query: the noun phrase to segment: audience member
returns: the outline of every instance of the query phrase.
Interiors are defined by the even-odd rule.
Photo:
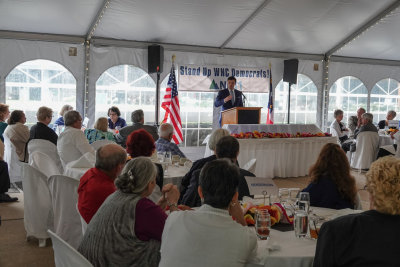
[[[357,137],[359,133],[369,131],[374,132],[378,132],[378,130],[373,124],[373,115],[370,113],[363,113],[362,116],[362,123],[360,128],[356,129],[354,135],[354,139],[357,139]],[[355,150],[356,152],[356,143],[344,143],[343,145],[342,143],[342,148],[345,152],[350,151],[354,152]]]
[[[366,175],[367,181],[367,189],[370,194],[371,209],[362,213],[343,216],[333,220],[324,223],[320,230],[318,238],[314,261],[314,267],[347,266],[398,266],[398,256],[400,253],[400,246],[398,245],[400,233],[400,192],[400,161],[392,157],[384,157],[372,163],[369,171]]]
[[[168,123],[163,123],[160,127],[159,129],[160,135],[159,139],[155,142],[156,146],[157,152],[163,152],[170,151],[172,155],[178,155],[182,158],[186,157],[176,144],[171,142],[174,133],[174,129],[172,125]]]
[[[114,182],[117,177],[121,172],[126,162],[126,153],[123,148],[116,144],[108,144],[98,149],[96,153],[96,160],[95,167],[90,169],[82,176],[78,189],[78,208],[81,215],[88,224],[106,198],[116,190]]]
[[[133,124],[131,126],[127,126],[121,129],[117,135],[115,136],[118,144],[122,145],[124,148],[126,145],[126,140],[129,135],[134,131],[141,129],[143,129],[147,131],[152,136],[154,140],[158,140],[159,137],[157,131],[157,127],[148,125],[144,125],[144,114],[143,110],[139,109],[140,110],[136,110],[131,113],[131,120]]]
[[[166,221],[162,236],[161,255],[160,267],[169,266],[227,266],[231,267],[238,266],[243,266],[248,262],[256,260],[257,246],[257,239],[254,230],[247,227],[242,209],[238,199],[239,194],[237,190],[240,185],[240,177],[239,168],[226,159],[219,159],[205,164],[201,171],[198,192],[204,204],[197,211],[182,211],[171,214]]]
[[[348,119],[348,128],[350,131],[350,136],[348,137],[352,138],[354,135],[355,129],[356,131],[358,121],[357,116],[350,116]]]
[[[359,129],[362,125],[362,115],[367,112],[366,111],[364,108],[360,107],[357,111],[357,118],[358,122],[357,123],[357,129]]]
[[[385,126],[388,126],[388,121],[390,120],[394,120],[394,119],[396,116],[396,112],[393,110],[391,110],[387,112],[386,120],[383,120],[379,121],[378,126],[379,129],[385,129]]]
[[[107,118],[103,117],[99,117],[96,121],[94,125],[94,129],[85,129],[84,133],[89,142],[89,144],[91,144],[96,141],[101,140],[109,140],[114,142],[116,141],[114,136],[112,132],[108,132],[108,122]]]
[[[310,196],[310,205],[312,206],[328,208],[334,209],[355,208],[357,196],[357,191],[354,177],[350,173],[350,165],[344,152],[339,145],[332,143],[328,143],[323,147],[315,164],[309,169],[309,174],[311,181],[309,185],[302,192],[309,192]]]
[[[9,187],[10,189],[10,180],[8,171],[8,167],[7,163],[3,161],[4,153],[4,145],[2,141],[0,139],[0,203],[3,202],[14,202],[18,200],[19,199],[15,197],[11,197],[7,194]]]
[[[64,114],[69,111],[73,110],[73,107],[71,105],[65,104],[61,109],[59,113],[60,117],[57,119],[53,125],[53,130],[56,131],[58,126],[63,126],[65,125],[64,120]]]
[[[74,110],[64,113],[64,119],[66,128],[59,136],[57,144],[57,149],[60,156],[61,161],[64,166],[68,163],[79,159],[84,154],[89,152],[94,154],[95,152],[82,131],[81,132],[82,122],[82,118],[79,112]]]
[[[125,119],[121,118],[121,113],[117,106],[111,106],[113,107],[109,108],[108,113],[109,118],[108,119],[108,128],[111,129],[115,129],[117,130],[122,128],[126,126],[127,125]]]
[[[238,162],[237,161],[237,157],[239,153],[239,143],[235,137],[229,136],[223,136],[218,142],[216,146],[216,156],[218,159],[225,158],[230,160],[234,163]],[[190,207],[197,207],[201,205],[201,200],[197,190],[199,183],[200,169],[195,171],[194,171],[190,181],[190,183],[182,199],[181,203]],[[246,181],[244,177],[247,176],[255,176],[254,174],[244,169],[240,169],[239,183],[238,190],[238,196],[240,201],[245,196],[250,196],[249,189]]]
[[[338,109],[334,111],[334,116],[335,120],[332,123],[330,127],[330,132],[333,136],[337,136],[339,140],[340,143],[342,143],[346,141],[349,137],[348,136],[348,128],[347,130],[341,121],[343,120],[343,111],[339,109]]]
[[[8,125],[6,122],[10,115],[9,106],[5,104],[1,103],[0,104],[0,138],[3,143],[4,141],[3,134],[5,130]]]
[[[25,125],[26,121],[26,116],[22,110],[14,110],[11,114],[8,120],[8,126],[4,132],[4,136],[7,137],[14,146],[17,154],[20,161],[27,161],[28,158],[26,154],[26,145],[29,139],[30,135],[29,128]]]
[[[47,107],[43,106],[38,109],[36,116],[38,121],[37,124],[32,126],[30,130],[30,140],[35,139],[40,139],[47,140],[51,142],[56,145],[57,145],[57,141],[58,137],[56,133],[51,129],[48,126],[50,123],[52,119],[53,115],[53,110]]]
[[[95,266],[158,266],[160,258],[160,246],[162,233],[167,216],[163,209],[168,205],[171,212],[177,210],[177,201],[179,197],[179,192],[176,186],[170,184],[163,186],[164,197],[156,204],[147,198],[152,192],[156,184],[157,169],[150,159],[142,157],[138,157],[128,162],[125,166],[120,176],[116,179],[115,184],[118,190],[107,198],[92,219],[88,227],[78,250],[85,257]]]
[[[199,170],[208,162],[215,160],[217,158],[215,154],[216,149],[216,145],[221,138],[225,136],[229,136],[231,134],[225,129],[216,129],[211,135],[208,142],[208,147],[209,145],[210,150],[214,152],[211,156],[204,158],[198,160],[194,162],[191,168],[188,173],[184,176],[181,182],[180,190],[180,194],[181,198],[183,197],[186,192],[188,185],[189,187],[190,181],[194,171]],[[181,201],[183,199],[180,199],[180,203]]]

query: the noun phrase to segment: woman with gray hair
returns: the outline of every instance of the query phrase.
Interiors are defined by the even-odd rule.
[[[64,114],[68,111],[74,110],[72,109],[74,108],[70,105],[66,104],[61,109],[59,113],[60,117],[56,120],[53,126],[53,129],[55,132],[58,126],[63,126],[65,125],[64,120]]]
[[[167,216],[164,211],[165,207],[168,205],[171,212],[177,210],[177,201],[179,197],[179,192],[176,186],[169,184],[164,186],[162,191],[164,195],[157,204],[146,198],[153,192],[156,182],[157,169],[150,159],[143,157],[138,157],[128,162],[125,166],[120,176],[116,179],[115,184],[118,190],[110,195],[105,201],[91,220],[89,225],[78,250],[83,255],[95,266],[158,266],[160,259],[160,252],[161,238],[164,226]]]
[[[335,119],[332,123],[330,127],[330,132],[332,135],[333,136],[337,136],[341,144],[349,138],[348,135],[348,130],[341,121],[343,120],[343,116],[344,114],[342,110],[338,109],[334,111],[334,117]]]
[[[387,112],[386,120],[383,120],[379,121],[378,126],[379,129],[384,129],[386,125],[387,127],[388,125],[389,120],[393,120],[396,116],[397,115],[395,111],[393,110],[391,110]]]

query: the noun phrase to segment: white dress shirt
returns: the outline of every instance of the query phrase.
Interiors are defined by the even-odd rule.
[[[338,121],[335,119],[332,123],[330,127],[330,132],[332,135],[333,136],[338,136],[339,138],[344,136],[348,134],[348,132],[346,131],[342,131]],[[335,131],[332,131],[333,130]]]
[[[160,267],[168,267],[205,266],[228,267],[243,266],[248,262],[256,262],[257,244],[257,238],[253,229],[240,225],[232,219],[227,210],[217,209],[205,204],[195,211],[180,211],[171,213],[168,218],[165,224],[162,236]]]
[[[58,137],[57,146],[58,153],[60,157],[61,161],[64,166],[68,163],[75,160],[79,159],[83,155],[88,152],[95,153],[95,151],[89,143],[83,132],[79,129],[68,126]]]

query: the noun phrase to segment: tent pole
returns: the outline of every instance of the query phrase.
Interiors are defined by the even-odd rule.
[[[157,73],[156,90],[156,104],[155,117],[155,121],[154,125],[158,127],[159,125],[159,116],[160,98],[160,73],[158,69]]]

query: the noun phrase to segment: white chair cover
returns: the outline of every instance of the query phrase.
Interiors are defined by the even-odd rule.
[[[50,235],[52,242],[54,252],[55,266],[58,267],[69,267],[74,266],[85,267],[89,267],[93,266],[87,259],[76,250],[58,236],[53,232],[49,230],[48,233]]]
[[[54,231],[64,240],[77,250],[82,238],[82,227],[80,217],[76,209],[78,198],[77,190],[79,185],[79,181],[69,177],[61,175],[53,175],[48,180],[48,184],[52,199],[52,203],[54,218]]]
[[[29,159],[29,165],[41,171],[48,178],[53,175],[58,175],[62,174],[62,171],[55,161],[47,155],[39,151],[35,151],[30,154]]]
[[[87,224],[83,217],[81,215],[78,208],[78,205],[76,205],[76,210],[79,215],[81,221],[82,229],[82,237],[85,233],[87,228]]]
[[[98,140],[94,142],[90,145],[96,150],[97,150],[101,147],[108,144],[116,144],[116,143],[110,140]]]
[[[242,167],[243,169],[248,171],[252,173],[254,173],[255,172],[257,159],[255,158],[253,158]]]
[[[377,155],[379,148],[379,136],[377,132],[372,132],[368,131],[366,132],[362,132],[358,134],[356,141],[356,151],[352,154],[351,167],[358,169],[369,169],[372,162],[376,160]]]
[[[39,239],[45,239],[49,237],[47,230],[49,229],[53,229],[53,216],[50,192],[47,183],[47,177],[37,169],[25,163],[22,166],[22,179],[24,198],[24,221],[25,229],[27,233],[27,237],[33,236]]]
[[[29,155],[30,155],[34,152],[38,151],[50,157],[56,165],[59,170],[62,171],[59,173],[63,173],[63,167],[57,150],[57,146],[51,142],[47,140],[39,139],[33,139],[28,142],[28,146],[27,147]],[[29,159],[29,163],[31,164],[31,159]]]
[[[11,142],[9,138],[5,135],[3,135],[4,139],[4,144],[5,148],[4,149],[4,160],[6,163],[7,161],[10,180],[11,183],[19,182],[22,181],[21,170],[21,163],[17,154],[16,153],[15,147]]]

